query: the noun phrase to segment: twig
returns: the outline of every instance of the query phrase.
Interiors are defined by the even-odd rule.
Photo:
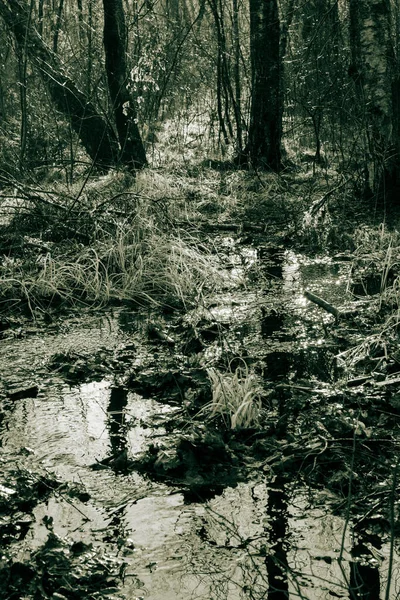
[[[320,389],[316,387],[314,387],[310,382],[310,386],[293,384],[281,383],[280,383],[276,385],[275,389],[291,389],[299,391],[310,392],[323,392],[324,390],[325,389]]]
[[[56,488],[51,487],[48,483],[36,475],[30,472],[31,477],[37,481],[38,483],[42,483],[46,487],[56,496],[60,498],[66,502],[74,509],[87,521],[93,520],[89,517],[82,511],[64,494],[60,490]],[[17,467],[20,472],[21,472],[21,468]],[[46,473],[50,472],[45,468]]]
[[[311,207],[308,209],[308,213],[313,216],[320,210],[327,201],[331,195],[342,187],[346,184],[348,180],[343,178],[342,179],[339,183],[339,184],[334,187],[326,193],[318,200],[312,203]]]
[[[203,229],[207,231],[233,231],[239,233],[243,231],[255,232],[259,232],[261,233],[265,232],[266,228],[264,225],[258,225],[247,222],[239,223],[228,222],[222,223],[211,223],[207,221],[201,221],[195,223],[196,229]],[[184,222],[174,222],[175,226],[180,227],[188,226],[188,222]]]
[[[355,458],[356,448],[356,426],[354,429],[352,440],[352,450],[351,461],[350,465],[349,470],[348,493],[346,501],[345,520],[341,539],[340,552],[337,561],[343,577],[347,585],[350,587],[350,583],[347,576],[343,566],[343,558],[345,550],[346,535],[350,525],[351,513],[351,505],[353,489],[354,471]]]

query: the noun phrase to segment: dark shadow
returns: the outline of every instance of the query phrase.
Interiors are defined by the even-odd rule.
[[[125,409],[127,405],[127,396],[128,392],[126,388],[122,387],[112,387],[110,397],[109,404],[107,408],[108,420],[108,426],[110,438],[111,450],[112,457],[116,457],[127,451],[127,443],[125,427]]]
[[[379,600],[380,596],[380,577],[378,569],[367,564],[363,564],[359,562],[350,562],[350,598],[353,600]]]
[[[269,519],[269,535],[271,546],[265,561],[268,577],[269,588],[267,598],[270,600],[285,600],[289,598],[288,580],[287,576],[288,568],[288,564],[286,542],[288,523],[287,511],[288,503],[285,487],[284,477],[278,475],[272,488],[269,488],[268,493],[267,515]]]
[[[267,312],[262,307],[261,331],[263,337],[271,337],[275,333],[281,330],[284,324],[284,318],[282,314],[273,309]]]
[[[370,548],[374,547],[380,550],[381,546],[381,540],[370,531],[366,522],[357,533],[355,531],[356,539],[351,551],[351,555],[353,559],[350,563],[350,584],[349,595],[352,600],[379,600],[380,596],[380,574],[378,568],[370,563],[373,556]]]
[[[266,355],[265,359],[266,367],[266,375],[269,379],[273,380],[277,380],[285,378],[289,376],[293,363],[293,354],[289,352],[281,351],[273,351]]]
[[[121,331],[128,333],[137,333],[139,328],[139,322],[138,316],[136,312],[131,310],[121,310],[118,315],[118,323]]]

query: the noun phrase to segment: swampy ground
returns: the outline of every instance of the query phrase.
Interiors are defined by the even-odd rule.
[[[304,165],[295,172],[279,175],[197,167],[178,172],[147,169],[134,180],[120,173],[86,182],[84,193],[52,183],[38,191],[26,185],[3,191],[1,232],[0,405],[0,598],[203,600],[303,598],[313,600],[332,598],[393,599],[399,597],[399,521],[398,500],[400,377],[398,344],[399,256],[398,214],[381,204],[357,198],[352,181],[335,172],[313,170]]]

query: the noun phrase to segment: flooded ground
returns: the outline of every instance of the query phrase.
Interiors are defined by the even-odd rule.
[[[0,534],[5,551],[1,572],[9,578],[4,598],[114,598],[163,600],[292,599],[363,598],[391,600],[399,596],[397,546],[381,522],[386,519],[378,495],[371,493],[371,511],[360,506],[357,517],[348,505],[357,474],[349,472],[339,442],[350,452],[357,442],[367,454],[377,452],[365,431],[369,427],[359,409],[345,408],[347,399],[338,388],[342,368],[336,356],[358,332],[348,324],[345,339],[333,316],[305,298],[306,289],[342,311],[358,306],[348,292],[349,268],[347,261],[324,258],[309,258],[277,246],[242,244],[227,236],[214,240],[228,282],[223,293],[205,299],[202,305],[178,316],[158,315],[152,311],[119,309],[103,314],[61,319],[45,332],[14,331],[0,341],[1,403],[0,425],[1,457],[0,497],[4,511],[0,523]],[[264,428],[220,433],[218,421],[205,425],[197,416],[209,391],[207,368],[234,369],[238,366],[253,370],[262,386]],[[60,572],[44,566],[43,547],[62,550],[74,564],[77,586],[60,581]],[[31,593],[34,577],[30,564],[40,556],[42,595]],[[83,570],[101,568],[101,586],[94,592]],[[387,497],[392,485],[384,473],[379,484]],[[29,503],[16,503],[17,494],[29,499]],[[3,507],[15,504],[12,514]]]

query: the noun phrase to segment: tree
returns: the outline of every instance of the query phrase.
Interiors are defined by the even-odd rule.
[[[108,84],[120,147],[120,157],[121,163],[134,169],[142,167],[146,164],[146,155],[137,124],[137,117],[133,99],[129,91],[127,83],[128,81],[126,59],[126,28],[122,0],[103,0],[104,12],[104,32],[103,36],[106,61],[105,60]]]
[[[280,50],[280,25],[277,0],[250,0],[250,53],[252,73],[250,122],[249,127],[248,141],[245,152],[250,162],[254,165],[279,170],[281,165],[281,147],[283,104],[282,85],[282,58]]]
[[[40,73],[45,83],[51,98],[57,109],[69,119],[72,127],[79,137],[82,143],[92,160],[101,167],[107,168],[116,164],[118,157],[118,143],[112,128],[106,118],[99,114],[94,106],[63,70],[59,59],[55,53],[50,50],[36,30],[29,22],[29,10],[22,0],[0,0],[0,14],[8,28],[13,32],[18,47],[23,48],[29,58]]]
[[[21,56],[28,58],[41,75],[52,101],[59,112],[66,116],[92,160],[98,165],[105,168],[121,163],[133,170],[144,165],[146,161],[145,152],[137,125],[134,104],[127,87],[127,69],[125,57],[126,41],[124,15],[121,0],[104,0],[104,42],[106,58],[106,68],[108,84],[118,138],[115,134],[113,127],[108,118],[100,113],[86,94],[80,90],[73,79],[66,73],[56,52],[61,24],[63,0],[60,0],[55,32],[53,38],[53,51],[49,48],[32,23],[31,18],[32,11],[23,0],[0,0],[0,14],[9,30],[13,33]],[[24,87],[23,78],[20,83]]]
[[[395,32],[392,23],[395,16],[390,0],[350,0],[350,37],[352,56],[352,62],[349,72],[355,83],[358,99],[363,110],[367,154],[366,165],[367,189],[377,196],[393,197],[400,182],[400,88],[399,65],[396,54]]]
[[[287,100],[289,107],[286,116],[294,115],[297,131],[301,131],[302,143],[309,147],[314,145],[315,151],[314,164],[324,164],[323,141],[326,150],[332,148],[342,126],[344,98],[349,84],[346,69],[348,58],[345,54],[345,44],[341,34],[338,5],[337,0],[309,0],[296,10],[296,22],[289,32],[283,35],[288,39],[289,60],[285,69],[285,83],[288,88]],[[294,6],[292,1],[289,10],[293,11]],[[347,134],[351,133],[347,128]]]

